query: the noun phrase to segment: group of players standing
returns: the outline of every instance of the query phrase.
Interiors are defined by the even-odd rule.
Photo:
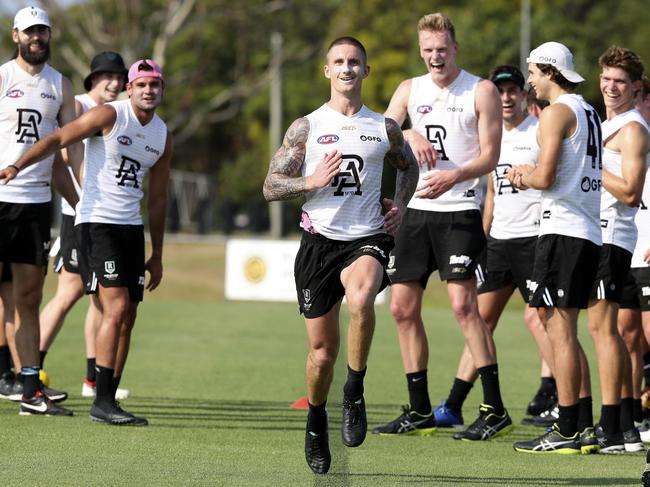
[[[650,309],[650,229],[642,198],[650,148],[650,96],[641,58],[626,48],[609,47],[600,58],[600,85],[608,120],[602,123],[596,111],[575,90],[584,79],[575,71],[571,52],[562,44],[548,41],[529,53],[528,82],[539,100],[549,102],[537,118],[524,112],[525,86],[523,74],[513,65],[498,65],[485,81],[456,66],[457,45],[453,23],[441,13],[423,16],[418,25],[419,50],[428,73],[400,83],[383,117],[367,109],[361,102],[361,85],[370,70],[363,44],[351,37],[338,38],[329,46],[324,73],[331,83],[331,99],[313,113],[294,122],[272,160],[263,190],[268,201],[305,196],[301,225],[304,232],[294,268],[300,312],[304,314],[310,348],[306,366],[309,407],[305,439],[305,459],[315,473],[327,473],[331,463],[326,403],[340,340],[338,315],[344,295],[349,309],[347,380],[343,388],[342,443],[352,448],[363,443],[367,430],[363,382],[375,321],[373,305],[376,294],[391,282],[391,312],[396,322],[410,401],[398,418],[372,431],[381,435],[429,435],[438,427],[465,426],[461,408],[475,380],[480,377],[484,393],[477,420],[452,435],[457,440],[479,441],[509,432],[513,423],[502,401],[493,331],[506,304],[517,287],[527,304],[524,318],[542,358],[542,386],[529,406],[533,425],[551,420],[551,427],[539,437],[513,444],[516,451],[531,453],[614,453],[644,449],[635,421],[642,422],[640,395],[644,341],[640,315]],[[451,307],[466,342],[448,399],[433,409],[427,389],[428,343],[421,312],[423,294],[429,277],[436,270],[447,285]],[[576,335],[579,309],[588,309],[588,328],[595,345],[602,395],[601,421],[594,427],[588,363]],[[397,169],[395,199],[384,199],[385,215],[381,217],[380,180],[385,160]],[[490,175],[482,216],[480,178]],[[650,199],[650,185],[645,184],[645,203]],[[408,118],[410,129],[399,131]]]
[[[95,397],[89,415],[93,421],[115,425],[147,426],[147,420],[122,409],[116,399],[123,399],[129,392],[118,387],[127,357],[137,309],[145,288],[145,269],[151,274],[146,289],[155,290],[162,278],[162,252],[172,140],[164,122],[154,113],[162,100],[165,82],[161,68],[151,59],[136,60],[128,70],[118,52],[101,52],[92,60],[91,71],[83,83],[88,92],[73,98],[71,82],[48,64],[50,55],[51,25],[47,12],[37,7],[25,7],[15,14],[12,37],[17,49],[14,58],[0,67],[0,145],[3,149],[0,168],[0,268],[4,319],[0,331],[0,397],[18,401],[21,415],[73,416],[72,411],[59,405],[68,395],[44,385],[39,377],[45,355],[73,304],[85,293],[93,294],[86,321],[87,374],[82,386],[82,396]],[[60,273],[56,295],[38,316],[50,247],[52,179],[65,199],[59,250],[54,269]],[[140,208],[145,174],[149,173],[148,204],[151,257],[145,262],[144,230]],[[116,100],[126,90],[129,99]],[[10,372],[12,360],[17,374]]]

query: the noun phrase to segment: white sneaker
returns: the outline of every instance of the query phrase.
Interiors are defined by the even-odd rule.
[[[81,396],[84,397],[96,397],[96,382],[91,382],[86,379],[84,379],[82,387]],[[128,389],[119,388],[116,390],[115,399],[117,400],[121,400],[129,398],[130,392]]]
[[[641,439],[644,443],[650,443],[650,422],[648,419],[644,419],[642,423],[637,427],[639,431]]]

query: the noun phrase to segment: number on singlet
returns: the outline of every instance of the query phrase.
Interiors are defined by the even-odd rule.
[[[342,155],[341,170],[332,180],[331,186],[337,189],[333,193],[334,196],[342,196],[349,194],[362,195],[360,176],[364,166],[364,161],[359,155]]]
[[[598,116],[594,110],[585,110],[587,118],[588,134],[587,150],[586,151],[587,156],[591,157],[592,168],[602,169],[602,134]]]

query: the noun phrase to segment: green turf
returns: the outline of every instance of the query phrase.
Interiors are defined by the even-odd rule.
[[[129,364],[122,384],[133,391],[133,397],[123,402],[124,407],[149,418],[149,428],[123,428],[92,424],[87,417],[89,402],[78,396],[85,368],[83,357],[82,307],[76,307],[47,358],[46,367],[52,379],[52,385],[72,392],[66,404],[74,410],[75,418],[19,417],[15,403],[0,402],[0,434],[3,440],[0,461],[2,485],[188,485],[267,486],[520,485],[524,486],[565,485],[638,485],[645,455],[539,456],[514,453],[511,443],[541,433],[537,428],[519,426],[526,405],[537,386],[538,363],[532,342],[523,326],[520,309],[507,311],[496,334],[504,398],[516,425],[510,436],[479,444],[454,441],[447,430],[427,438],[388,438],[371,435],[358,449],[346,449],[340,442],[338,409],[346,360],[338,362],[330,403],[333,462],[330,475],[314,477],[303,458],[304,411],[290,409],[288,404],[304,394],[305,331],[295,305],[161,300],[152,299],[141,306]],[[378,322],[365,385],[370,426],[393,419],[407,398],[395,330],[386,306],[378,307]],[[429,377],[431,397],[436,402],[449,391],[462,338],[449,310],[424,309],[431,346]],[[480,387],[474,388],[465,408],[465,420],[473,420],[480,400]]]

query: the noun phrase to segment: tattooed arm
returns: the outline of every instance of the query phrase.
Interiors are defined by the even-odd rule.
[[[416,159],[409,145],[405,143],[401,128],[394,120],[386,117],[386,126],[390,147],[383,160],[389,163],[398,170],[397,174],[395,194],[393,201],[385,197],[383,201],[387,211],[384,219],[385,223],[384,227],[391,233],[395,232],[399,226],[407,205],[413,194],[416,188],[419,174],[419,171]]]
[[[304,162],[306,150],[306,143],[310,127],[308,121],[305,117],[295,120],[286,133],[282,145],[272,158],[267,176],[264,183],[263,190],[264,197],[267,201],[286,200],[301,196],[310,191],[327,186],[333,177],[338,173],[341,160],[341,153],[337,151],[325,154],[313,173],[308,176],[301,176],[301,168]]]

